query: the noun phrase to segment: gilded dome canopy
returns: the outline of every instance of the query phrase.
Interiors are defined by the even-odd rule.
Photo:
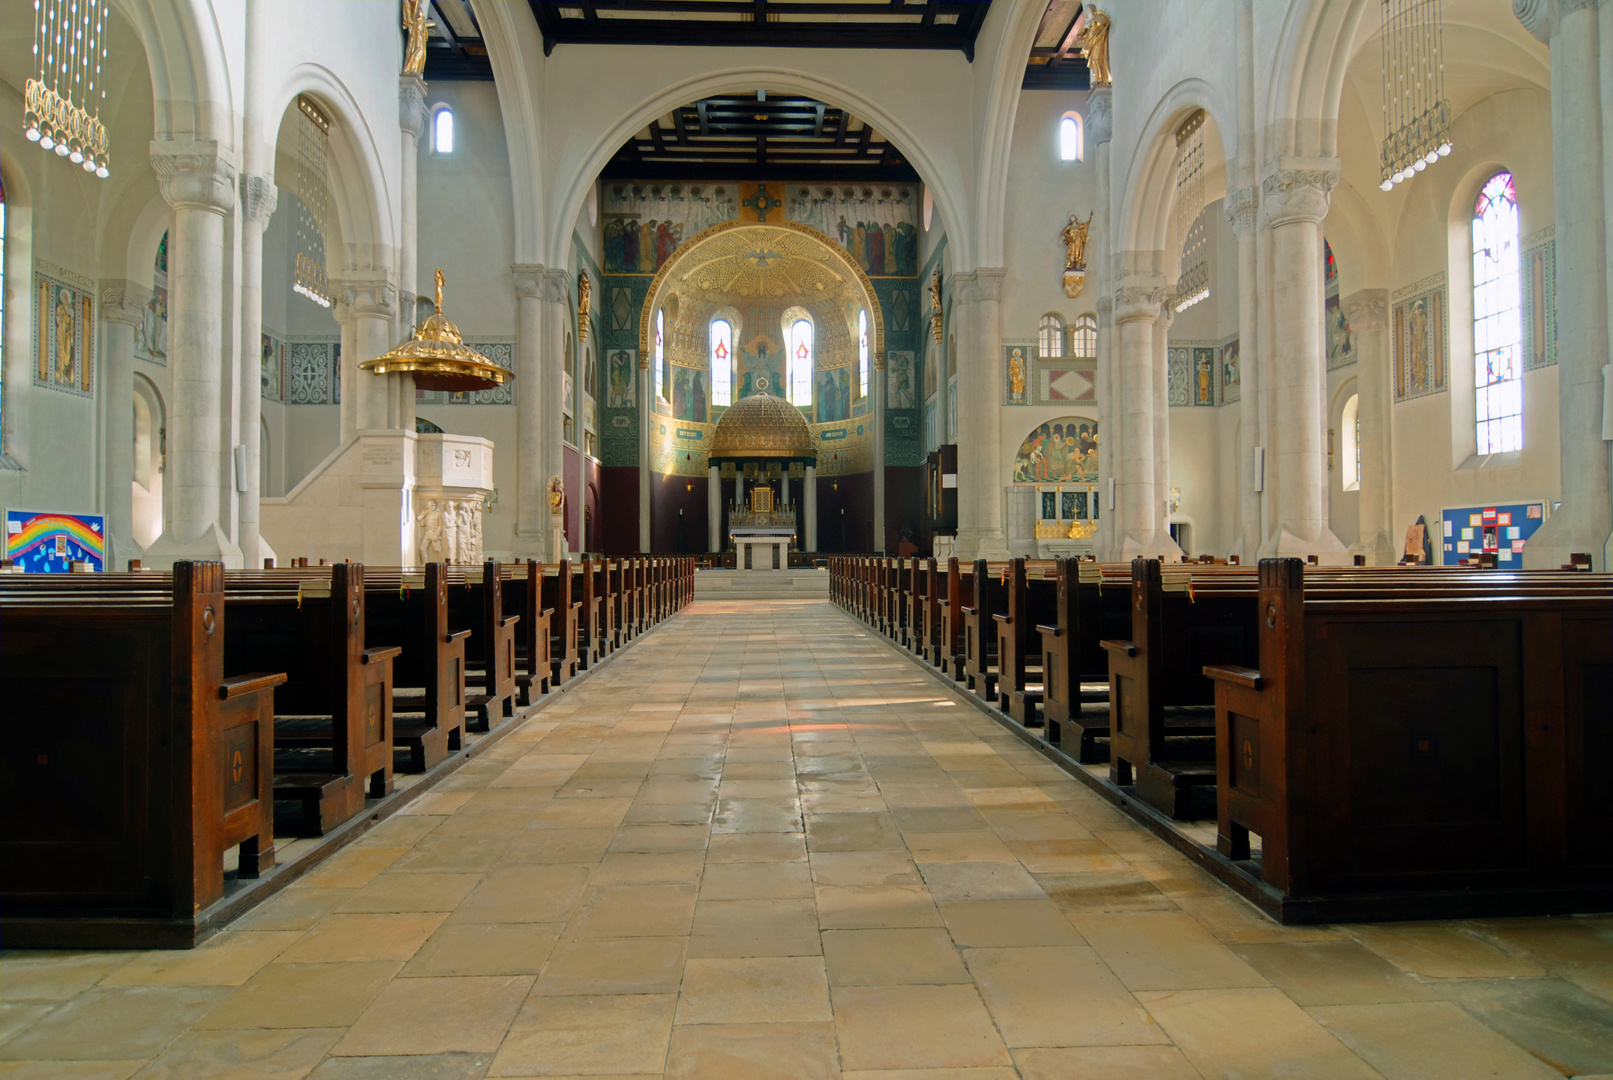
[[[786,401],[768,393],[764,389],[729,406],[717,422],[708,453],[711,460],[768,458],[801,459],[816,463],[816,446],[809,427],[800,410]]]

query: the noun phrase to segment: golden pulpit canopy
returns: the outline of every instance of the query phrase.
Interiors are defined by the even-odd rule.
[[[464,345],[459,329],[443,313],[444,276],[439,268],[435,275],[435,312],[417,327],[412,338],[396,348],[358,366],[379,375],[396,372],[412,373],[417,389],[463,392],[491,389],[514,377],[513,373],[494,364],[483,355]]]

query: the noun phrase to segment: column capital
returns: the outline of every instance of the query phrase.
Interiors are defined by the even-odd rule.
[[[240,195],[243,219],[260,226],[265,225],[278,206],[278,190],[271,176],[244,174],[240,178]]]
[[[511,264],[511,271],[518,298],[525,299],[542,299],[544,279],[546,268],[540,264]]]
[[[968,304],[988,301],[995,302],[1000,300],[1007,269],[1000,267],[979,267],[971,271],[954,273],[951,277],[952,295],[955,303]]]
[[[418,140],[425,131],[427,116],[425,100],[426,87],[423,78],[418,75],[406,74],[399,77],[399,123],[402,131]]]
[[[1248,235],[1254,233],[1258,225],[1259,195],[1258,189],[1251,187],[1229,189],[1225,201],[1225,213],[1235,235]]]
[[[221,215],[231,212],[236,204],[236,165],[215,140],[155,140],[150,143],[150,159],[164,198],[172,208],[202,210]]]
[[[1595,8],[1606,4],[1608,0],[1512,0],[1512,7],[1515,16],[1527,31],[1539,41],[1548,44],[1557,31],[1563,16],[1578,10]]]
[[[1089,91],[1086,123],[1088,140],[1094,148],[1100,145],[1111,141],[1113,125],[1112,114],[1112,87],[1106,86],[1095,87]]]
[[[150,292],[142,287],[125,280],[103,280],[100,294],[101,318],[107,322],[138,327],[142,325],[145,311],[150,298]]]
[[[543,272],[544,283],[543,296],[544,300],[551,303],[564,303],[569,299],[571,276],[567,270],[550,268]]]
[[[1126,279],[1116,291],[1114,297],[1114,319],[1117,324],[1139,321],[1156,321],[1167,298],[1167,292],[1159,281],[1147,279]]]
[[[1267,174],[1262,184],[1262,206],[1268,226],[1274,226],[1298,222],[1319,224],[1327,215],[1331,192],[1340,179],[1337,159],[1328,159],[1318,167],[1284,167],[1280,164]]]
[[[1384,289],[1363,289],[1344,299],[1341,306],[1352,328],[1359,330],[1382,330],[1388,327],[1388,291]]]
[[[1176,313],[1173,304],[1167,299],[1161,299],[1155,319],[1156,327],[1162,332],[1167,331],[1172,324]]]
[[[378,317],[390,319],[396,315],[397,290],[386,273],[382,271],[359,271],[342,275],[339,281],[332,281],[339,288],[342,301],[355,317]]]

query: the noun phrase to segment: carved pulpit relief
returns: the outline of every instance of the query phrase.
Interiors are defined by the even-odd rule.
[[[464,498],[441,496],[426,498],[423,510],[417,515],[417,549],[421,562],[449,562],[463,565],[480,563],[483,558],[482,533],[483,499],[478,495]]]

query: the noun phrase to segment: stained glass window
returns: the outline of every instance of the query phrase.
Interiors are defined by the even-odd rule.
[[[1038,343],[1041,358],[1063,357],[1064,352],[1064,323],[1057,315],[1049,314],[1043,316],[1040,322]]]
[[[858,397],[866,398],[869,392],[869,351],[867,317],[867,310],[860,310],[858,317],[859,358],[858,363]]]
[[[711,402],[713,406],[727,406],[732,404],[732,326],[726,319],[715,319],[710,328],[711,376]]]
[[[1518,208],[1513,174],[1501,171],[1486,182],[1476,202],[1473,224],[1473,302],[1476,442],[1479,455],[1522,449],[1521,312],[1521,279]]]
[[[1361,463],[1360,454],[1361,448],[1359,410],[1359,395],[1351,395],[1343,407],[1341,421],[1346,441],[1342,449],[1344,458],[1341,476],[1343,491],[1355,490],[1359,488],[1361,473]]]
[[[1091,314],[1079,317],[1070,332],[1073,357],[1095,358],[1097,351],[1097,321]]]
[[[654,342],[654,378],[656,393],[665,400],[668,400],[663,338],[664,332],[664,309],[657,309],[655,319]]]
[[[811,322],[805,319],[798,319],[791,324],[789,345],[790,353],[790,401],[797,406],[811,406],[813,398],[813,330]]]

